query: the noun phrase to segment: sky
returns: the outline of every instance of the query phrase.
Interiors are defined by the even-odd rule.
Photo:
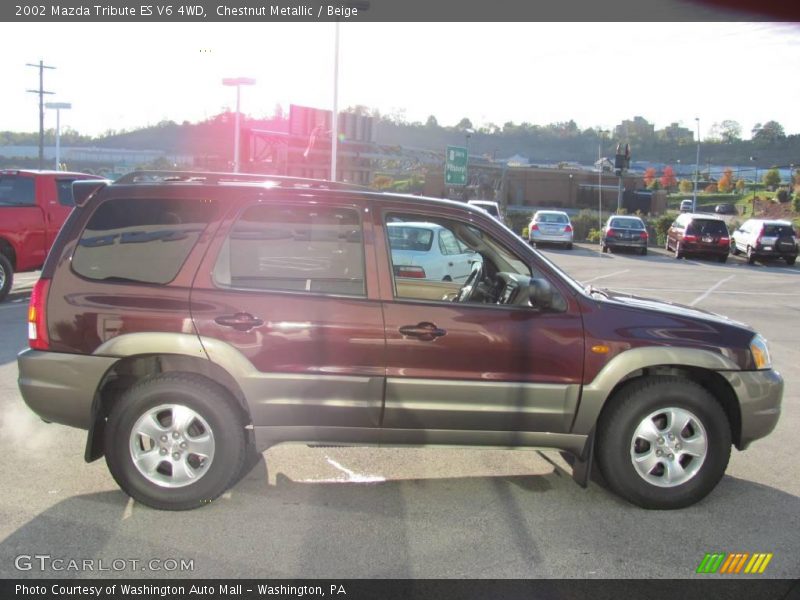
[[[675,121],[695,131],[697,117],[704,138],[714,123],[729,119],[739,122],[746,140],[754,124],[774,120],[782,124],[787,134],[800,134],[800,76],[800,25],[761,23],[683,23],[342,23],[340,27],[339,109],[358,104],[390,114],[403,112],[408,121],[423,121],[433,114],[441,125],[454,125],[465,116],[476,126],[510,121],[538,124],[574,120],[580,128],[601,127],[607,130],[638,114],[660,129]],[[253,117],[271,116],[277,103],[331,109],[333,101],[334,23],[69,23],[0,23],[0,131],[38,131],[38,96],[25,91],[38,88],[38,70],[25,65],[41,60],[57,69],[45,71],[46,101],[72,102],[72,109],[61,113],[61,125],[88,134],[147,126],[166,120],[197,122],[235,106],[235,89],[221,85],[224,77],[255,77],[257,85],[242,89],[242,112]],[[55,114],[46,112],[45,128],[55,127]]]

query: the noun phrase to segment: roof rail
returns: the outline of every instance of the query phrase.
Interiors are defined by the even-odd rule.
[[[211,172],[175,171],[145,170],[137,170],[124,175],[113,182],[119,184],[154,183],[189,183],[216,184],[236,182],[273,183],[275,187],[283,187],[338,190],[355,190],[370,191],[368,187],[355,184],[315,179],[264,174]]]

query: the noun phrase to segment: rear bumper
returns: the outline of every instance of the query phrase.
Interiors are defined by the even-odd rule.
[[[684,254],[689,254],[711,256],[727,256],[729,253],[729,245],[719,245],[709,246],[698,244],[689,244],[682,242],[681,245],[681,249]]]
[[[780,416],[784,383],[780,374],[774,370],[762,370],[760,371],[720,371],[721,375],[726,378],[736,394],[739,401],[741,417],[741,429],[740,442],[737,446],[740,450],[744,449],[753,441],[767,436],[776,426]]]
[[[639,239],[630,239],[608,238],[604,238],[603,243],[608,247],[640,248],[648,247],[647,240]]]
[[[106,372],[119,359],[112,357],[103,357],[40,351],[27,349],[18,355],[19,378],[18,383],[24,400],[31,410],[44,420],[84,429],[89,429],[92,421],[92,409],[95,393]]]
[[[529,236],[529,241],[533,243],[559,243],[568,244],[573,242],[573,237],[572,233],[562,234],[546,234],[535,232]]]

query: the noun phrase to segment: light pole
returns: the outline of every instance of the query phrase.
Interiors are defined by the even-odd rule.
[[[695,118],[697,125],[697,146],[696,165],[694,181],[693,201],[692,208],[692,213],[696,212],[697,194],[699,171],[700,143],[700,131],[699,118]]]
[[[600,232],[602,228],[602,179],[603,171],[602,146],[605,133],[604,129],[599,131],[600,138],[598,145],[598,162],[599,166],[598,185],[598,232]],[[599,241],[602,245],[602,240]]]
[[[244,85],[253,85],[257,82],[254,78],[241,77],[236,78],[224,78],[222,82],[224,86],[236,86],[236,104],[234,140],[234,166],[233,171],[238,174],[240,167],[239,161],[240,149],[240,88]]]
[[[754,164],[755,172],[753,184],[753,194],[751,212],[751,216],[755,218],[755,211],[756,189],[758,177],[758,168],[756,163],[757,157],[751,156],[750,159]]]
[[[71,109],[71,103],[61,102],[49,102],[44,104],[47,109],[56,109],[56,135],[55,158],[55,169],[60,171],[60,110],[65,109]]]

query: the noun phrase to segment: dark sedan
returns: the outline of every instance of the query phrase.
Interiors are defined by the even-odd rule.
[[[640,218],[633,216],[626,216],[612,215],[608,220],[601,233],[601,248],[604,253],[622,248],[628,249],[632,249],[643,255],[647,254],[648,236],[645,225]]]

